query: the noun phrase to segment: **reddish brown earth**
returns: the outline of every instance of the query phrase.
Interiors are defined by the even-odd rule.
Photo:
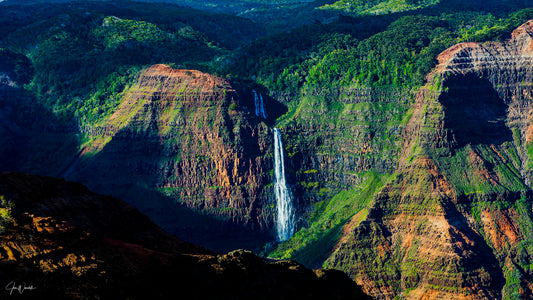
[[[533,294],[533,280],[529,266],[533,259],[528,249],[531,239],[532,218],[530,185],[532,173],[527,148],[531,140],[531,117],[533,98],[533,21],[529,21],[515,30],[509,40],[504,42],[466,43],[453,46],[439,55],[437,68],[427,77],[427,83],[417,95],[412,116],[405,128],[405,139],[396,179],[384,187],[377,196],[367,218],[357,226],[347,226],[337,247],[324,265],[346,271],[365,291],[377,299],[471,299],[530,298]]]
[[[0,177],[0,192],[3,213],[7,206],[11,216],[10,220],[3,219],[0,240],[0,269],[1,299],[8,298],[12,290],[3,290],[11,282],[36,289],[13,290],[14,300],[21,297],[44,299],[164,299],[193,295],[199,299],[297,298],[314,299],[334,298],[341,299],[367,299],[360,289],[344,273],[333,270],[310,270],[293,261],[266,260],[248,251],[238,250],[222,255],[179,240],[165,232],[131,206],[116,198],[92,193],[82,185],[58,179],[14,173],[2,173]]]
[[[193,70],[177,70],[165,65],[154,65],[142,72],[136,83],[126,89],[121,102],[112,115],[97,126],[84,129],[91,138],[77,159],[62,175],[66,178],[84,183],[94,190],[119,196],[140,209],[167,230],[188,240],[197,241],[229,241],[245,232],[250,232],[261,239],[269,235],[274,223],[273,194],[268,186],[272,181],[270,173],[273,158],[269,154],[272,143],[271,131],[263,120],[255,116],[253,94],[251,89],[212,75]],[[265,98],[267,110],[275,117],[272,107],[277,104]],[[196,222],[195,213],[212,220]],[[188,211],[191,217],[182,217],[184,211]]]

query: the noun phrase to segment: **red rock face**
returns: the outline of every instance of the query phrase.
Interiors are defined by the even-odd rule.
[[[94,194],[80,184],[58,179],[13,173],[0,174],[0,196],[2,200],[2,212],[7,206],[11,216],[8,221],[2,217],[2,233],[0,237],[0,283],[3,288],[0,292],[0,298],[5,299],[9,297],[35,299],[165,299],[193,295],[202,299],[248,299],[258,297],[279,298],[286,296],[293,298],[320,299],[331,297],[342,299],[368,299],[346,275],[334,270],[310,270],[292,261],[267,261],[248,251],[238,250],[222,256],[200,247],[181,241],[162,230],[131,206],[116,198]],[[16,286],[22,285],[21,291],[4,289],[11,282]]]
[[[471,42],[458,44],[451,47],[440,54],[437,59],[439,63],[435,72],[458,72],[465,73],[473,71],[479,72],[486,68],[494,69],[494,67],[499,68],[501,72],[506,69],[519,68],[527,68],[528,62],[531,61],[531,56],[533,44],[532,40],[533,34],[533,21],[528,22],[515,29],[511,35],[511,39],[503,43],[496,42],[476,43]],[[494,65],[498,62],[498,66]]]
[[[428,82],[417,95],[413,114],[406,127],[406,136],[400,160],[398,177],[378,194],[366,220],[356,227],[346,230],[336,250],[326,262],[327,266],[347,271],[370,295],[379,299],[392,299],[400,295],[408,299],[494,299],[506,297],[531,297],[533,277],[524,269],[533,259],[523,246],[531,242],[530,228],[533,223],[531,216],[531,175],[530,158],[527,153],[531,140],[531,122],[533,78],[533,21],[529,21],[515,30],[507,42],[465,43],[453,46],[439,55],[437,68],[426,77]]]
[[[264,189],[271,181],[272,158],[267,155],[272,143],[270,131],[263,121],[253,114],[253,94],[251,90],[232,84],[221,78],[194,70],[177,70],[165,65],[155,65],[142,72],[137,82],[126,90],[121,103],[112,115],[98,127],[86,129],[92,139],[82,151],[79,158],[64,174],[67,178],[83,182],[95,190],[121,196],[145,212],[171,232],[180,232],[193,240],[209,240],[208,234],[241,234],[240,229],[225,228],[219,220],[252,229],[258,232],[268,232],[272,227],[273,219],[269,189]],[[212,220],[202,221],[192,215],[187,221],[173,206],[178,206],[192,214],[198,213],[209,216]]]

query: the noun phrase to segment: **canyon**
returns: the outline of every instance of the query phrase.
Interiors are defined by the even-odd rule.
[[[153,297],[143,282],[166,285],[155,298],[175,297],[172,287],[192,288],[202,296],[255,298],[270,290],[272,297],[371,297],[380,299],[512,299],[533,297],[533,211],[531,206],[533,171],[533,20],[515,27],[533,16],[533,10],[513,15],[508,23],[480,15],[476,22],[454,20],[455,16],[423,10],[429,15],[356,18],[342,16],[337,23],[316,25],[248,43],[260,30],[244,27],[252,21],[207,14],[159,3],[147,22],[142,17],[147,4],[127,3],[130,13],[112,4],[86,4],[56,15],[46,12],[46,6],[27,7],[50,18],[43,24],[6,27],[10,32],[0,36],[0,140],[0,169],[39,175],[0,173],[0,279],[35,282],[44,298],[55,293],[64,297]],[[372,45],[399,52],[380,56]],[[23,38],[33,32],[40,32],[36,44]],[[208,28],[220,21],[233,26],[228,29]],[[310,45],[289,47],[299,36]],[[102,65],[84,62],[102,56]],[[483,27],[480,19],[502,26]],[[172,13],[162,15],[160,8],[172,9]],[[15,15],[17,8],[9,6],[9,13]],[[179,23],[172,19],[182,13]]]
[[[345,271],[372,297],[387,299],[402,295],[408,298],[433,297],[482,299],[531,294],[529,233],[533,221],[527,203],[531,193],[528,148],[531,141],[529,113],[531,109],[532,21],[517,28],[507,42],[467,43],[456,45],[439,55],[439,63],[413,99],[406,92],[365,89],[342,91],[334,95],[310,93],[301,100],[296,114],[278,119],[287,154],[287,179],[294,192],[296,228],[305,231],[321,206],[335,205],[335,195],[358,194],[349,209],[341,208],[343,216],[317,230],[318,236],[295,248],[283,243],[274,246],[279,258],[297,258],[314,267],[325,266]],[[257,108],[258,95],[250,88],[196,71],[174,70],[162,64],[148,68],[127,91],[118,109],[101,127],[93,127],[87,132],[95,137],[84,149],[78,160],[65,174],[68,179],[84,181],[95,190],[120,190],[120,178],[128,179],[123,183],[130,190],[133,183],[143,182],[153,190],[164,194],[189,209],[221,217],[227,222],[253,230],[272,236],[276,221],[272,183],[273,157],[272,121],[281,115],[279,108],[288,104],[265,96],[269,120]],[[89,180],[97,169],[116,170]],[[382,106],[395,108],[383,111]],[[333,109],[336,102],[342,107]]]
[[[533,22],[529,21],[515,30],[506,42],[465,43],[454,46],[439,55],[437,67],[427,77],[427,83],[417,94],[413,114],[406,126],[404,143],[396,177],[377,194],[365,221],[345,231],[345,237],[324,265],[344,270],[356,278],[373,297],[387,299],[400,295],[410,298],[422,298],[471,299],[531,297],[530,246],[532,215],[528,201],[531,196],[528,148],[530,142],[528,135],[530,124],[527,117],[531,108],[533,48]]]

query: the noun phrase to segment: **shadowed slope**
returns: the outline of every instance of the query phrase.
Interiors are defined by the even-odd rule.
[[[347,299],[366,299],[366,297],[350,279],[340,272],[332,270],[309,270],[293,261],[268,261],[248,251],[238,250],[225,255],[219,255],[197,246],[177,240],[152,223],[135,209],[116,198],[94,194],[80,184],[58,179],[3,172],[0,176],[0,191],[3,232],[0,237],[0,283],[4,286],[13,281],[18,284],[32,285],[37,289],[23,291],[22,296],[61,299],[100,298],[127,299],[167,299],[182,295],[193,295],[200,298],[236,299],[293,297],[302,297],[308,299],[332,298]],[[7,296],[10,291],[1,291],[2,295]]]

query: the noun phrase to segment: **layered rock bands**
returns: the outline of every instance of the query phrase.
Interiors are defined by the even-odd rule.
[[[504,42],[466,43],[456,45],[443,52],[438,58],[439,64],[427,78],[427,83],[417,94],[413,114],[405,128],[405,138],[396,178],[382,189],[375,199],[367,219],[348,231],[324,265],[347,271],[373,297],[384,299],[403,297],[410,299],[487,299],[533,297],[533,273],[530,266],[533,261],[532,242],[533,218],[531,184],[531,116],[533,112],[533,20],[514,30],[510,39]]]

